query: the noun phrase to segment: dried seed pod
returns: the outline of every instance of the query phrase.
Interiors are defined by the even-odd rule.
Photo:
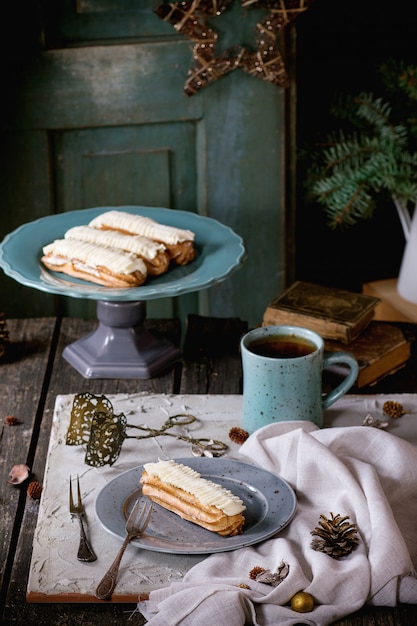
[[[278,586],[288,575],[289,571],[289,565],[282,560],[275,572],[271,572],[270,570],[266,570],[260,573],[256,577],[256,581],[274,586]]]
[[[22,463],[17,465],[13,466],[9,474],[9,478],[8,482],[15,485],[23,483],[28,477],[30,473],[30,468]]]
[[[249,573],[249,577],[255,581],[267,584],[274,586],[278,586],[287,576],[289,572],[289,566],[286,562],[282,561],[281,562],[274,573],[268,570],[259,566],[254,566]]]
[[[389,417],[395,418],[399,418],[407,412],[404,410],[403,406],[400,402],[394,401],[386,401],[383,405],[383,413]]]
[[[386,421],[382,422],[382,421],[378,419],[375,419],[369,412],[365,417],[362,423],[362,426],[368,426],[377,428],[382,429],[388,428],[389,424],[390,423]]]
[[[5,421],[6,425],[8,425],[12,426],[17,424],[18,422],[17,417],[13,415],[8,415],[5,417]]]
[[[234,442],[240,445],[242,445],[246,440],[249,436],[249,433],[245,430],[239,427],[232,427],[229,432],[229,438]]]
[[[38,500],[40,499],[43,487],[42,486],[39,482],[35,481],[31,481],[28,486],[27,491],[27,495],[34,500]]]
[[[263,568],[259,566],[254,566],[249,573],[249,577],[253,580],[256,580],[256,577],[260,574],[264,572],[265,572],[265,568]]]

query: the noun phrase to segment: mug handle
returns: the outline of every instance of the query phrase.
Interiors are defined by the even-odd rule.
[[[348,365],[350,371],[344,380],[334,389],[322,397],[322,406],[323,410],[327,408],[342,396],[354,385],[359,373],[359,366],[355,357],[347,352],[333,352],[331,353],[325,353],[323,360],[323,369],[330,365],[340,363]]]

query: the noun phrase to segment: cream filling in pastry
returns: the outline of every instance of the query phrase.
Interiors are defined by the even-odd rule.
[[[151,260],[155,259],[158,253],[165,250],[165,246],[146,237],[137,235],[128,235],[112,230],[101,230],[87,226],[77,226],[68,230],[64,235],[65,239],[74,239],[127,251]]]
[[[81,263],[92,270],[99,267],[104,267],[114,274],[130,274],[137,272],[146,275],[146,268],[143,260],[132,254],[127,253],[111,248],[72,239],[63,239],[54,241],[43,248],[44,255],[48,257],[49,262],[55,265],[65,265],[69,260],[75,263]]]
[[[125,232],[143,236],[172,245],[186,241],[193,241],[195,236],[193,232],[189,230],[161,224],[151,219],[151,218],[116,210],[111,210],[100,215],[92,220],[89,224],[90,227],[120,230]]]
[[[183,490],[193,495],[201,502],[203,506],[214,506],[221,510],[225,515],[230,516],[236,515],[245,510],[245,506],[240,498],[236,496],[229,490],[218,484],[203,478],[198,472],[187,466],[179,464],[172,460],[165,461],[161,460],[156,463],[145,463],[144,468],[148,475],[159,478],[162,482]]]

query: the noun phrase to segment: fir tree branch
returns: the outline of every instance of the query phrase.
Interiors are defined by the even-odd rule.
[[[389,193],[394,203],[405,235],[407,238],[411,221],[409,203],[417,203],[417,152],[408,152],[409,132],[404,123],[396,124],[391,119],[392,109],[390,104],[370,94],[363,93],[349,100],[350,119],[355,120],[361,130],[347,135],[342,130],[328,138],[327,145],[318,152],[317,164],[309,171],[310,188],[313,196],[324,207],[329,219],[329,225],[333,228],[343,225],[351,226],[361,219],[371,217],[375,208],[375,202],[384,191]],[[356,108],[352,111],[352,102]]]

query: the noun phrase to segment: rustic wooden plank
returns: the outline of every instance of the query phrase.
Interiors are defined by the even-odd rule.
[[[11,598],[6,606],[4,619],[0,623],[9,626],[15,625],[40,626],[62,625],[83,626],[88,625],[113,626],[117,624],[126,624],[134,626],[142,626],[147,622],[139,612],[129,621],[130,616],[136,610],[136,605],[124,604],[59,604],[26,604],[24,600],[22,605],[16,598]]]
[[[83,320],[65,319],[62,323],[41,425],[34,463],[34,469],[38,480],[42,481],[47,454],[55,399],[58,394],[79,393],[87,391],[98,394],[129,393],[145,392],[154,393],[173,393],[175,380],[177,375],[175,367],[161,376],[148,380],[112,379],[104,380],[98,379],[86,380],[60,356],[64,347],[94,329],[96,322]],[[69,619],[75,624],[95,623],[112,624],[126,617],[126,612],[134,610],[134,606],[103,606],[92,608],[88,606],[60,605],[45,605],[27,604],[25,599],[26,587],[28,576],[33,535],[36,528],[38,506],[36,502],[27,499],[14,565],[12,570],[5,611],[6,623],[48,624],[68,623]],[[178,320],[160,320],[147,322],[146,326],[157,336],[163,336],[179,345],[180,329]],[[139,615],[136,623],[143,624]],[[40,395],[35,391],[36,397]]]
[[[212,318],[193,314],[187,317],[187,325],[184,343],[184,358],[183,373],[181,379],[180,393],[225,394],[232,394],[241,393],[242,377],[241,359],[239,349],[240,338],[248,330],[248,323],[237,318]]]
[[[171,369],[166,373],[151,379],[85,379],[70,365],[62,357],[63,348],[97,328],[97,321],[66,318],[62,323],[55,361],[49,389],[46,408],[52,412],[56,395],[60,394],[90,392],[95,394],[130,393],[144,392],[155,393],[174,393],[175,368]],[[179,345],[180,329],[178,320],[159,320],[157,321],[147,321],[146,325],[156,337],[165,337],[176,345]]]
[[[334,622],[333,626],[415,626],[416,622],[417,608],[415,605],[400,605],[397,607],[375,607],[367,606],[345,618]]]
[[[241,392],[241,386],[238,381],[241,369],[240,365],[234,357],[225,357],[224,359],[206,358],[199,362],[185,363],[181,380],[180,393],[185,394],[189,393],[202,394],[233,394]]]
[[[47,361],[53,338],[54,320],[12,320],[9,325],[16,358],[1,366],[4,386],[0,403],[2,418],[12,400],[25,425],[30,424],[29,434],[21,433],[26,446],[29,435],[39,427],[39,437],[33,468],[36,478],[43,474],[54,401],[57,394],[92,390],[96,393],[109,393],[147,391],[151,393],[171,392],[184,387],[188,393],[203,393],[204,385],[212,393],[239,393],[240,357],[237,349],[239,333],[244,330],[246,324],[237,319],[233,325],[225,322],[222,331],[222,320],[195,319],[188,330],[184,346],[187,350],[184,369],[184,383],[177,384],[182,371],[176,370],[150,381],[85,381],[61,357],[62,347],[94,328],[94,321],[64,320],[55,358],[54,370],[47,396],[41,392],[44,374],[48,382]],[[19,542],[4,614],[0,624],[36,624],[40,626],[52,624],[101,624],[105,626],[128,622],[135,605],[93,604],[89,605],[57,604],[27,604],[24,599],[30,558],[32,537],[36,524],[37,504],[27,499]],[[395,608],[379,607],[365,607],[351,616],[336,622],[336,626],[415,626],[416,606],[401,605]],[[179,336],[178,324],[171,321],[151,322],[149,326],[175,341]],[[7,454],[9,432],[5,435],[3,426],[0,461],[3,469],[5,460],[3,448]],[[34,418],[45,398],[46,403],[41,425],[25,421]],[[132,616],[132,623],[141,626],[146,623],[140,613]],[[5,485],[0,483],[1,504],[5,493],[19,495],[17,491],[1,491]],[[8,532],[12,525],[1,517],[1,528]],[[197,326],[205,329],[198,341]],[[217,349],[212,339],[216,336]]]
[[[18,531],[25,501],[27,482],[16,487],[9,484],[7,478],[12,467],[17,464],[24,464],[33,469],[32,478],[39,479],[33,467],[33,460],[43,383],[48,364],[49,352],[56,322],[52,318],[33,320],[7,320],[10,344],[0,366],[2,384],[0,398],[0,467],[2,479],[0,483],[0,581],[7,585],[9,563],[7,559],[13,559],[15,538],[13,532]],[[18,423],[13,426],[6,425],[4,420],[8,414],[17,417]]]

